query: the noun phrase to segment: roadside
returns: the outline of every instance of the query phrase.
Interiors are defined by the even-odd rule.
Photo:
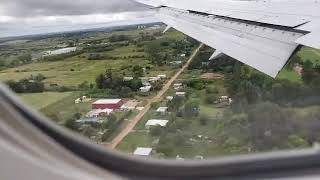
[[[142,118],[149,110],[151,106],[152,103],[161,101],[161,100],[163,96],[168,90],[170,87],[176,80],[181,74],[189,65],[197,54],[203,45],[202,43],[193,53],[190,57],[186,64],[165,84],[161,91],[159,91],[157,95],[150,99],[143,110],[139,112],[123,130],[112,140],[110,144],[106,145],[110,148],[114,150],[117,146],[133,129]]]

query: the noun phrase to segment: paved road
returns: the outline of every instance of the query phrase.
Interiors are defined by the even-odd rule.
[[[152,103],[161,101],[163,97],[163,96],[168,90],[171,86],[181,74],[189,65],[194,58],[196,56],[200,49],[203,45],[201,44],[193,53],[185,65],[170,79],[158,93],[157,95],[150,99],[144,109],[137,114],[125,128],[114,138],[108,146],[109,148],[114,149],[115,149],[118,144],[131,132],[136,125],[142,118],[150,109]]]

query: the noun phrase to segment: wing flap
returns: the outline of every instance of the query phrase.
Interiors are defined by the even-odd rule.
[[[211,24],[206,24],[193,18],[181,17],[182,15],[175,14],[175,15],[163,13],[158,14],[159,19],[180,31],[214,48],[218,49],[225,54],[238,60],[252,67],[273,77],[276,77],[298,45],[292,41],[288,41],[274,40],[257,35],[250,30],[251,33],[243,33],[247,31],[246,26],[241,31],[237,31],[231,28],[231,30],[226,30],[226,26],[222,26],[225,30],[221,32],[216,24],[212,23]],[[289,35],[284,33],[282,37],[284,40],[288,39]],[[227,24],[230,22],[221,21]]]

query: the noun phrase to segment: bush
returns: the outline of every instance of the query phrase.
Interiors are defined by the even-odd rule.
[[[150,135],[155,137],[160,136],[163,134],[164,130],[164,128],[160,126],[155,126],[157,127],[152,127],[150,130]]]
[[[199,121],[200,119],[200,124],[204,126],[207,125],[210,120],[210,117],[206,115],[201,115]]]

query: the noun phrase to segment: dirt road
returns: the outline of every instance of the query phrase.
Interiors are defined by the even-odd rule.
[[[109,148],[114,149],[115,149],[118,144],[131,132],[136,125],[142,118],[150,109],[152,103],[161,101],[163,97],[163,95],[167,92],[170,87],[181,74],[189,65],[194,58],[196,56],[200,49],[203,45],[201,44],[193,53],[185,65],[170,79],[158,93],[157,95],[150,99],[144,109],[137,114],[125,128],[114,138],[108,146]]]

